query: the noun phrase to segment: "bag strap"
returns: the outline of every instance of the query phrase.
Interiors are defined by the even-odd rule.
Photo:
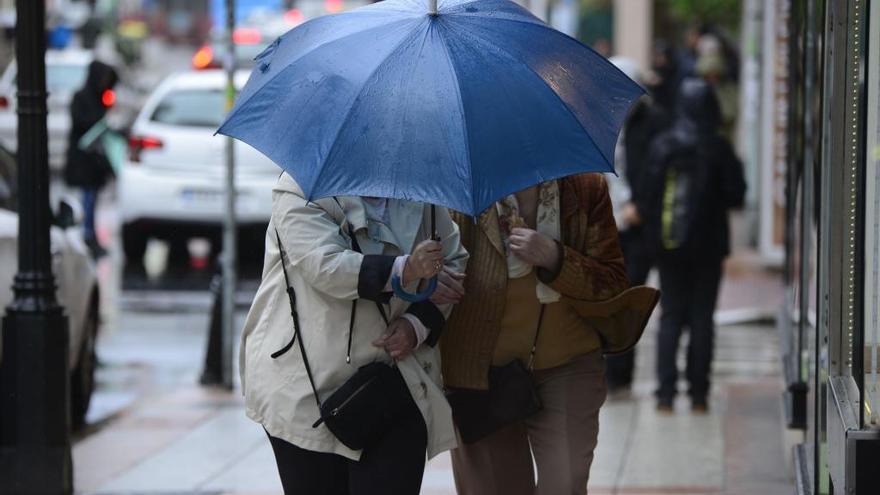
[[[545,312],[546,304],[541,304],[539,316],[531,350],[530,351],[528,366],[527,366],[530,371],[533,369],[534,360],[536,352],[538,340],[540,333]]]
[[[280,253],[280,261],[285,280],[286,290],[288,296],[294,328],[294,335],[290,342],[282,349],[272,354],[271,357],[275,359],[290,350],[294,343],[294,340],[298,342],[302,358],[315,399],[317,405],[320,411],[322,404],[320,399],[319,399],[312,372],[304,346],[300,328],[299,318],[296,303],[296,296],[295,291],[290,283],[289,276],[287,272],[285,264],[286,254],[280,236],[276,226],[275,231]]]

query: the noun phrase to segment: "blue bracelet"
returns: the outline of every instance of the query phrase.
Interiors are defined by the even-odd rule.
[[[398,275],[393,275],[391,281],[392,287],[396,296],[405,301],[412,303],[420,302],[429,299],[436,289],[437,285],[437,278],[436,276],[430,279],[427,288],[421,292],[414,294],[406,292],[402,286],[400,278]]]

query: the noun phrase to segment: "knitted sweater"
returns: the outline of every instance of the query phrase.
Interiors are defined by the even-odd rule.
[[[505,252],[500,233],[496,208],[490,208],[476,220],[460,214],[452,214],[460,228],[462,244],[471,253],[465,283],[466,297],[453,310],[441,339],[443,378],[446,387],[484,389],[488,388],[488,374],[504,311],[508,276]],[[559,245],[561,262],[556,270],[537,269],[537,275],[540,280],[565,296],[582,300],[600,301],[612,298],[626,289],[629,283],[626,274],[606,182],[602,174],[584,174],[561,179],[561,195],[562,239]],[[523,322],[533,327],[535,322]],[[541,343],[552,346],[553,342]]]

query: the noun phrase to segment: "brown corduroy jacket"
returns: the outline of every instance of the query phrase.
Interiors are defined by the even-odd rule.
[[[453,214],[460,228],[462,243],[470,254],[465,284],[466,296],[454,309],[441,339],[442,367],[445,387],[487,389],[488,375],[504,309],[508,276],[505,251],[502,243],[496,208],[490,207],[475,223],[471,217]],[[602,174],[583,174],[560,180],[560,213],[562,218],[561,263],[554,272],[538,268],[537,276],[540,280],[564,296],[577,300],[602,301],[614,297],[629,286],[606,182]]]

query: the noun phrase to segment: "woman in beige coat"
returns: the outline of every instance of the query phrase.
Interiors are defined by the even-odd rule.
[[[443,243],[430,241],[431,207],[419,203],[374,198],[340,197],[307,202],[299,185],[284,173],[273,190],[273,212],[266,239],[266,253],[262,281],[245,324],[240,353],[240,368],[247,415],[266,429],[272,443],[285,492],[309,494],[418,494],[427,451],[429,457],[456,446],[450,409],[441,390],[439,352],[434,346],[451,308],[427,301],[411,304],[391,295],[389,281],[392,273],[399,274],[412,290],[418,278],[429,277],[444,267],[463,272],[467,255],[460,243],[458,229],[445,209],[437,207],[436,228]],[[297,299],[302,339],[319,396],[324,400],[366,363],[395,361],[414,401],[411,415],[374,446],[355,452],[338,441],[325,425],[311,426],[320,415],[298,345],[274,359],[271,355],[289,344],[294,333],[278,239],[285,250],[285,265]],[[353,300],[358,300],[350,353],[347,363],[349,328]],[[390,322],[387,326],[374,302],[382,303]],[[349,235],[354,235],[361,252],[356,251]]]

